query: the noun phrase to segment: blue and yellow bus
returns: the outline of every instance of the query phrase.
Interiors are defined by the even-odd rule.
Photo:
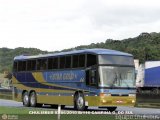
[[[107,109],[112,111],[116,109],[117,106],[135,106],[136,97],[135,76],[135,72],[133,56],[130,54],[118,51],[106,49],[85,49],[83,50],[75,50],[67,52],[64,52],[49,54],[33,56],[26,56],[22,55],[14,57],[13,70],[13,76],[12,80],[13,86],[13,96],[14,100],[18,101],[22,101],[24,106],[32,106],[30,107],[40,106],[43,104],[48,104],[54,107],[58,105],[66,106],[73,106],[78,110],[83,110],[90,106],[106,107]]]

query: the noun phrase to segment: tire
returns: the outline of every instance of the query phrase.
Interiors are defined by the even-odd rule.
[[[23,106],[28,107],[30,106],[29,96],[27,91],[25,91],[22,96],[22,98]]]
[[[29,98],[30,102],[30,106],[32,107],[36,107],[37,105],[37,100],[36,93],[35,92],[31,92],[30,95],[30,100]]]
[[[111,112],[115,111],[117,108],[118,107],[107,107],[107,110]]]
[[[79,91],[79,93],[75,95],[74,106],[75,109],[79,111],[81,111],[86,110],[88,106],[85,106],[85,101],[83,93],[80,93]]]

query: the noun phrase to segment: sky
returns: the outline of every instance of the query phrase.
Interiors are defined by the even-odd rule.
[[[52,51],[61,50],[78,46],[83,45],[87,45],[92,43],[103,42],[107,39],[112,39],[121,40],[127,38],[135,37],[144,32],[160,32],[160,0],[0,0],[0,48],[3,47],[13,48],[20,47],[24,47],[28,48],[32,47],[44,50]]]

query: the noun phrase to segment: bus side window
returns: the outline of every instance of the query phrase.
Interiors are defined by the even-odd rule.
[[[65,68],[71,68],[71,56],[66,56],[65,63]]]
[[[92,66],[97,64],[97,59],[96,55],[88,54],[87,55],[87,67]]]
[[[60,69],[64,69],[65,67],[65,56],[61,56],[63,57],[60,57]]]
[[[46,70],[47,68],[47,59],[38,59],[37,62],[37,70]]]
[[[85,67],[85,54],[81,54],[80,56],[79,54],[79,63],[78,67]]]
[[[72,68],[78,68],[78,55],[73,55],[72,60],[73,64],[72,62]]]
[[[18,61],[18,71],[26,71],[26,61]]]
[[[14,64],[13,67],[13,71],[16,72],[17,70],[17,66],[18,68],[16,60],[13,64]]]

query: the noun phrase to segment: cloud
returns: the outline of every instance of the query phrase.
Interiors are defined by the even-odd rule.
[[[0,1],[0,47],[8,47],[12,48],[19,47],[35,47],[40,49],[52,51],[53,50],[60,50],[77,46],[85,44],[100,42],[104,41],[109,38],[116,39],[123,39],[129,37],[133,37],[138,35],[142,32],[159,32],[160,22],[160,5],[158,0],[136,0],[132,1],[126,0],[69,0],[30,0],[6,0],[4,1]]]

